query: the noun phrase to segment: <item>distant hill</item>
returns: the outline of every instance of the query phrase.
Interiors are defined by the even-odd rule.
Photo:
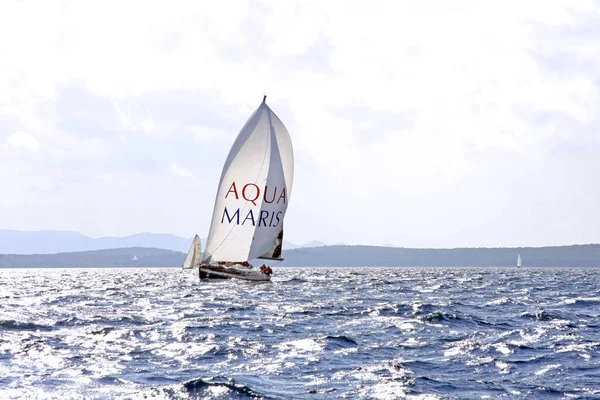
[[[458,267],[462,266],[485,267],[489,266],[504,267],[515,267],[517,254],[521,254],[524,267],[600,267],[600,245],[596,244],[531,248],[469,248],[447,249],[416,249],[370,246],[327,246],[284,250],[283,255],[286,259],[277,266],[323,266],[346,267],[369,266],[410,267]],[[127,248],[53,254],[17,255],[0,255],[0,268],[5,267],[17,268],[22,267],[181,267],[186,253],[162,249],[133,247]]]
[[[182,238],[174,235],[166,234],[141,233],[125,237],[113,237],[91,238],[76,232],[66,231],[43,231],[31,232],[8,230],[0,230],[0,254],[47,254],[107,249],[134,247],[163,248],[163,249],[187,252],[191,244],[192,238]]]
[[[310,242],[303,245],[298,245],[283,247],[286,249],[290,249],[290,250],[298,248],[320,247],[328,246],[326,244],[322,242],[317,240],[314,240]]]
[[[111,237],[91,238],[76,232],[68,231],[54,231],[50,230],[33,232],[10,230],[0,230],[0,254],[51,254],[69,252],[76,252],[107,249],[138,247],[156,248],[184,252],[188,251],[193,238],[184,238],[169,234],[141,233],[125,237]],[[284,241],[284,248],[291,249],[299,246]],[[206,246],[206,239],[202,239],[202,248]],[[319,241],[319,245],[325,245]]]
[[[148,248],[137,248],[126,248],[51,254],[17,255],[12,254],[8,255],[0,255],[0,268],[32,268],[36,267],[59,268],[82,267],[174,267],[181,266],[185,257],[185,253],[168,250]]]
[[[516,266],[517,255],[521,254],[523,266],[552,267],[600,267],[600,244],[595,244],[582,245],[560,246],[533,248],[529,247],[517,248],[466,248],[444,249],[418,249],[372,246],[332,246],[295,249],[283,252],[284,262],[279,265],[286,266],[405,266],[428,267],[483,266]]]

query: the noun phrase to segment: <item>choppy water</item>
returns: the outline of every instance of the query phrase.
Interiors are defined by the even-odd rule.
[[[270,284],[235,281],[199,283],[195,274],[177,269],[60,269],[0,270],[0,398],[234,398],[303,399],[484,398],[600,398],[600,269],[574,269],[368,268],[279,268]]]

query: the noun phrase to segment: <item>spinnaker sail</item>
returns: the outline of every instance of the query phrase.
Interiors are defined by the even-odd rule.
[[[223,168],[217,192],[210,230],[202,263],[247,261],[258,258],[280,259],[283,234],[283,222],[291,195],[294,169],[294,160],[291,139],[285,126],[264,101],[251,116],[238,135],[230,151]]]

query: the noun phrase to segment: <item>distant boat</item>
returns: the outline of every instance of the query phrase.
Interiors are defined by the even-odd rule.
[[[201,241],[199,236],[195,234],[195,237],[193,241],[187,256],[182,267],[185,269],[191,269],[195,267],[193,266],[199,265],[201,256]]]
[[[213,214],[204,254],[201,259],[200,238],[196,236],[184,263],[183,268],[198,267],[200,278],[230,278],[265,281],[271,279],[272,269],[264,265],[257,269],[249,263],[250,260],[261,259],[282,261],[283,223],[291,193],[294,169],[293,150],[290,136],[283,123],[267,105],[265,95],[262,102],[243,127],[233,144],[223,168],[217,192]]]
[[[517,267],[519,267],[519,269],[522,265],[521,257],[519,253],[518,255],[517,260]]]

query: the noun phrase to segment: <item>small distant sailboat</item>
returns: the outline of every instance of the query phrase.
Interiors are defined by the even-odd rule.
[[[517,261],[517,265],[516,265],[519,269],[522,265],[522,263],[520,254],[518,254]]]
[[[293,150],[290,136],[283,123],[267,105],[265,95],[262,102],[243,127],[233,144],[223,168],[217,192],[211,224],[203,258],[201,254],[200,238],[196,235],[183,266],[187,269],[198,267],[200,279],[229,278],[260,281],[270,280],[272,272],[271,268],[264,265],[257,270],[248,261],[256,259],[281,260],[283,237],[283,222],[291,193],[294,169]]]
[[[184,262],[182,267],[185,269],[193,269],[195,265],[199,265],[201,256],[201,241],[199,236],[195,234],[195,237],[193,241],[187,256]]]

